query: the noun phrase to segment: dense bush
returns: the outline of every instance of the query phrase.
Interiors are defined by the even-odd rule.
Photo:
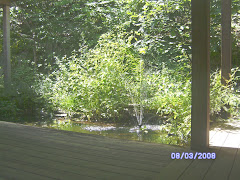
[[[179,70],[177,76],[174,71],[171,70],[166,67],[163,67],[157,85],[159,89],[158,90],[155,95],[150,102],[152,108],[161,116],[166,116],[168,119],[168,123],[164,126],[164,130],[170,134],[174,134],[187,141],[190,136],[191,121],[191,79],[189,75],[184,71]]]
[[[4,89],[3,76],[1,76],[0,79],[0,119],[2,119],[6,117],[11,117],[11,116],[15,117],[16,114],[18,109],[17,108],[16,104],[15,103],[11,98],[9,95],[8,96]]]
[[[105,34],[101,38],[97,47],[86,53],[82,51],[77,55],[75,51],[70,58],[63,57],[62,59],[57,59],[58,70],[54,71],[48,78],[45,78],[42,88],[42,94],[46,95],[50,93],[52,95],[49,99],[58,107],[66,111],[72,111],[82,113],[89,118],[100,118],[109,119],[120,118],[125,108],[127,108],[129,104],[140,104],[140,90],[143,86],[143,82],[142,78],[144,73],[146,77],[151,78],[151,74],[144,72],[144,68],[143,61],[141,61],[140,56],[133,50],[131,45],[120,39],[113,37],[109,34]],[[149,94],[150,89],[151,83],[146,87],[146,82],[144,86],[144,94]],[[50,88],[52,93],[48,92]]]
[[[232,72],[230,78],[227,82],[227,86],[222,85],[221,80],[221,71],[219,70],[216,71],[211,74],[211,80],[210,103],[210,114],[213,116],[217,115],[221,115],[221,113],[224,109],[224,111],[232,114],[233,115],[237,115],[239,109],[240,101],[240,97],[238,91],[239,91],[237,83],[239,79],[239,77],[235,74],[240,70],[237,68],[233,69],[232,68]]]
[[[12,81],[10,87],[7,89],[4,88],[2,77],[0,79],[0,118],[5,118],[15,117],[15,119],[17,115],[29,115],[36,116],[45,109],[46,111],[47,109],[47,105],[45,104],[45,100],[40,95],[36,93],[37,86],[36,82],[37,76],[37,74],[34,67],[31,63],[24,61],[23,61],[16,66],[13,66],[12,73]]]

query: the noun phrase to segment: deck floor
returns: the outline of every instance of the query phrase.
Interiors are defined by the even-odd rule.
[[[174,146],[115,139],[105,137],[51,129],[34,127],[6,122],[0,122],[0,180],[11,179],[21,180],[56,179],[65,179],[69,180],[80,179],[132,179],[166,179],[170,180],[181,179],[186,180],[209,179],[224,179],[236,180],[240,179],[240,124],[237,122],[230,124],[233,128],[216,128],[210,132],[210,147],[209,152],[216,152],[216,160],[171,160],[170,156],[172,152],[188,152],[197,153],[194,151]]]
[[[154,179],[162,169],[172,162],[170,156],[171,152],[179,151],[184,151],[184,149],[174,146],[115,139],[105,137],[51,129],[34,127],[6,122],[0,122],[0,179],[21,179],[25,180],[52,179],[64,179],[68,180],[77,179],[125,179]]]
[[[169,165],[162,169],[157,179],[164,179],[195,180],[240,180],[240,121],[236,120],[231,122],[223,124],[210,131],[210,147],[208,152],[212,153],[216,153],[216,160],[208,160],[204,159],[200,160],[196,159],[197,160],[176,160],[172,161]],[[176,173],[170,173],[174,171]]]

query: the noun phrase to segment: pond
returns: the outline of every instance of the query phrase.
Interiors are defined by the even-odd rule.
[[[110,137],[113,138],[117,138],[131,140],[147,142],[156,143],[168,144],[184,146],[189,146],[189,142],[181,142],[177,136],[171,135],[167,133],[162,130],[162,123],[154,124],[144,124],[140,130],[137,125],[127,124],[111,123],[95,122],[91,122],[84,120],[77,119],[61,118],[53,118],[53,119],[42,121],[31,122],[27,121],[21,123],[28,125],[46,128],[58,129],[61,130],[72,131],[82,133],[92,134]]]

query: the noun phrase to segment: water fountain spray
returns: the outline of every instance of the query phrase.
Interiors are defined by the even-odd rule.
[[[133,82],[129,82],[129,84],[134,84],[137,86],[139,85],[139,89],[138,87],[136,88],[135,89],[137,89],[137,92],[133,92],[134,90],[134,87],[132,90],[129,85],[127,86],[129,90],[130,95],[132,100],[132,105],[134,109],[134,113],[136,117],[139,129],[141,129],[142,125],[143,117],[143,105],[142,100],[143,102],[143,95],[142,97],[143,91],[143,82],[142,84],[143,78],[143,67],[142,67],[144,62],[142,61],[144,60],[140,60],[139,65],[139,84],[135,84],[136,83],[133,79]]]
[[[139,129],[141,129],[143,117],[143,110],[142,97],[143,99],[142,95],[143,91],[142,93],[142,84],[143,86],[142,82],[143,78],[142,80],[143,74],[143,69],[142,64],[143,66],[143,62],[144,61],[140,60],[139,65],[139,69],[140,73],[139,78],[140,83],[139,94],[139,104],[134,104],[134,109],[138,124]],[[132,99],[133,103],[134,102],[133,100],[133,96]]]

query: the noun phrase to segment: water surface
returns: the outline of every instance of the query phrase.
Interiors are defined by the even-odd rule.
[[[105,136],[115,138],[131,140],[147,142],[156,143],[168,144],[186,146],[190,144],[187,142],[183,143],[177,136],[171,135],[163,131],[161,123],[157,125],[149,124],[143,125],[141,129],[137,126],[132,125],[126,126],[128,125],[121,125],[114,123],[92,122],[81,120],[73,120],[62,118],[57,118],[53,120],[33,122],[26,122],[23,124],[34,126],[48,128],[77,132]]]

